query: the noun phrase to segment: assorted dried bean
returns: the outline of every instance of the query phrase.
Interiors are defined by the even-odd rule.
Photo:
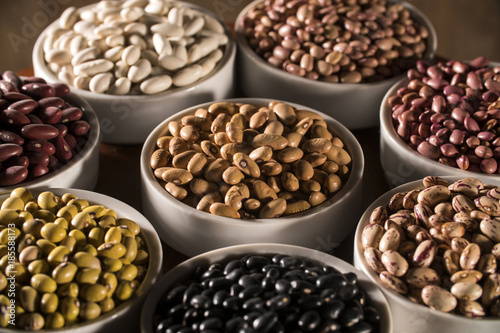
[[[34,198],[27,188],[16,188],[2,203],[0,213],[0,327],[19,328],[27,330],[56,329],[95,319],[130,299],[140,285],[147,271],[149,258],[148,249],[138,224],[131,220],[117,215],[115,211],[100,204],[81,199],[70,193],[66,193],[60,196],[48,191],[41,193]],[[15,311],[15,325],[9,324],[11,310]]]
[[[169,122],[165,133],[157,139],[157,146],[150,159],[150,165],[157,179],[172,196],[199,210],[222,216],[238,218],[271,218],[299,213],[322,203],[340,190],[348,178],[351,165],[351,157],[340,139],[332,133],[320,115],[310,111],[297,109],[284,102],[274,101],[265,106],[224,102],[213,103],[206,109],[198,109],[194,115],[188,115],[177,121]]]
[[[172,287],[158,304],[154,318],[153,331],[158,332],[291,332],[378,332],[380,328],[380,315],[358,284],[356,273],[342,273],[333,267],[320,264],[308,259],[280,254],[267,256],[251,254],[241,258],[212,264],[207,267],[197,267],[189,281]]]
[[[50,70],[62,81],[74,87],[99,93],[105,93],[117,95],[138,94],[156,94],[174,87],[181,87],[189,85],[212,73],[223,56],[229,38],[223,26],[215,17],[177,1],[101,1],[90,8],[78,9],[70,7],[63,12],[57,24],[48,31],[43,46],[45,60]]]
[[[65,84],[47,84],[43,79],[35,77],[21,78],[11,71],[5,71],[2,75],[0,82],[0,186],[9,186],[36,179],[52,172],[71,161],[81,150],[87,142],[90,125],[85,119],[84,111],[79,107],[71,105],[64,98],[69,92],[69,87]]]
[[[300,0],[296,1],[266,0],[252,7],[243,19],[243,32],[251,48],[271,65],[298,76],[320,81],[349,83],[374,82],[398,75],[415,66],[416,61],[423,58],[427,48],[427,40],[429,33],[426,27],[417,22],[410,11],[398,2],[379,0],[356,0],[352,1],[328,0]]]
[[[426,157],[452,167],[470,171],[491,174],[499,173],[500,149],[499,127],[500,111],[500,67],[490,67],[489,59],[479,57],[468,63],[452,60],[431,65],[423,61],[418,62],[416,69],[410,69],[407,74],[409,83],[387,99],[391,108],[394,128],[398,135],[414,150]]]
[[[500,188],[484,184],[476,178],[464,178],[450,184],[442,178],[429,176],[423,179],[424,187],[407,192],[396,193],[387,204],[376,208],[371,213],[369,224],[363,229],[361,241],[367,266],[378,274],[383,285],[399,293],[407,296],[411,301],[426,305],[439,311],[454,313],[469,317],[500,317],[500,276],[498,268],[500,242]],[[416,195],[418,200],[411,200],[411,204],[405,205],[406,199]]]

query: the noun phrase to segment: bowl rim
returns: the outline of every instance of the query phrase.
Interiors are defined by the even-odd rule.
[[[220,248],[203,253],[184,261],[173,268],[160,278],[148,295],[141,311],[141,333],[152,333],[151,327],[150,327],[158,301],[163,297],[167,288],[171,285],[176,283],[188,273],[188,271],[208,263],[209,264],[219,261],[227,261],[233,258],[240,258],[247,254],[267,254],[271,255],[276,254],[282,254],[296,256],[319,262],[325,265],[331,266],[337,269],[343,273],[348,272],[355,272],[358,277],[358,282],[361,286],[364,292],[368,294],[371,302],[376,303],[378,311],[383,310],[382,318],[384,318],[383,325],[387,325],[386,330],[380,330],[384,332],[393,332],[394,321],[387,298],[376,284],[369,279],[365,273],[343,260],[327,253],[309,248],[294,245],[275,243],[252,243],[250,244],[236,245]]]
[[[410,307],[416,311],[422,312],[429,316],[437,316],[446,319],[462,322],[465,324],[473,322],[477,323],[500,324],[499,318],[491,317],[469,318],[459,314],[440,312],[424,305],[413,302],[406,297],[383,285],[378,275],[367,266],[363,253],[361,242],[362,233],[365,226],[369,224],[369,218],[372,212],[376,207],[387,204],[390,198],[397,193],[409,191],[416,188],[423,188],[422,179],[403,184],[391,189],[380,196],[367,208],[361,217],[355,231],[354,242],[354,255],[359,257],[359,261],[362,267],[359,269],[368,276],[369,279],[377,285],[387,297],[389,301],[394,300],[399,304],[406,307]],[[450,182],[449,183],[465,178],[454,176],[437,176]]]
[[[125,102],[132,100],[143,99],[150,101],[162,101],[162,99],[172,95],[179,95],[185,93],[193,93],[200,85],[209,81],[224,68],[231,64],[231,59],[234,59],[236,54],[236,43],[228,25],[212,12],[205,8],[195,4],[183,1],[176,1],[185,6],[197,10],[214,18],[224,27],[224,33],[228,38],[228,43],[224,45],[223,56],[217,63],[212,72],[197,81],[182,87],[177,87],[173,86],[165,91],[156,94],[120,95],[115,95],[104,93],[98,93],[78,88],[62,81],[49,69],[44,59],[44,53],[43,45],[49,31],[58,24],[60,17],[55,20],[42,31],[35,42],[32,53],[32,60],[34,67],[43,73],[43,78],[50,82],[65,83],[70,87],[71,91],[87,100],[100,99],[106,102],[112,102],[119,99]],[[79,11],[95,7],[100,3],[96,2],[76,9]]]
[[[410,80],[406,77],[397,81],[385,94],[382,100],[379,111],[380,125],[380,138],[386,139],[388,144],[397,149],[399,157],[403,160],[410,161],[414,161],[418,160],[418,163],[423,163],[436,170],[434,173],[441,175],[454,174],[459,175],[463,174],[463,177],[475,177],[485,181],[499,182],[499,174],[490,174],[467,170],[463,170],[459,168],[446,165],[422,155],[415,150],[409,147],[398,135],[392,121],[392,111],[388,102],[389,98],[395,95],[398,89],[404,87]],[[500,66],[500,63],[490,62],[490,65],[496,66]]]
[[[347,89],[354,89],[362,87],[369,88],[388,83],[405,76],[405,72],[379,81],[362,83],[337,83],[314,80],[309,79],[288,73],[281,69],[275,67],[269,64],[254,51],[250,46],[242,31],[243,27],[243,21],[247,12],[257,4],[264,2],[264,0],[254,0],[240,11],[235,21],[234,29],[239,52],[244,53],[247,57],[251,59],[253,63],[271,71],[271,73],[282,80],[290,80],[297,84],[308,84],[317,89],[325,89],[333,87],[337,88],[344,87]],[[429,33],[428,44],[422,60],[432,60],[436,52],[438,43],[436,31],[431,21],[417,8],[409,2],[396,0],[387,0],[388,3],[398,3],[409,9],[417,22],[426,27]]]
[[[69,193],[73,194],[92,203],[101,204],[106,201],[106,207],[121,211],[123,216],[134,220],[140,227],[143,234],[143,239],[147,244],[150,256],[147,272],[135,293],[130,299],[117,306],[112,310],[99,316],[98,318],[64,327],[60,329],[43,329],[39,332],[48,333],[55,333],[68,330],[74,330],[87,329],[97,331],[104,321],[108,322],[119,319],[117,317],[122,316],[133,303],[140,302],[146,298],[147,294],[160,276],[163,260],[163,251],[160,239],[154,227],[144,215],[128,204],[119,200],[104,194],[87,190],[61,187],[56,188],[44,187],[27,188],[35,196],[45,191],[50,191],[58,195]],[[11,191],[6,192],[2,191],[0,194],[0,202],[3,202],[9,195]],[[3,330],[10,333],[19,332],[18,328],[4,328]]]
[[[143,145],[141,152],[140,161],[141,177],[148,187],[152,189],[158,196],[171,203],[180,203],[184,214],[200,216],[203,220],[223,226],[236,226],[242,228],[252,228],[258,225],[264,224],[268,225],[281,224],[293,224],[304,217],[312,218],[324,211],[340,205],[345,201],[348,194],[362,183],[365,162],[362,148],[356,138],[346,127],[336,120],[324,113],[309,107],[295,103],[282,101],[297,108],[312,111],[322,116],[329,126],[330,130],[341,139],[350,155],[352,160],[352,167],[350,175],[347,181],[341,189],[330,198],[321,204],[306,211],[288,216],[284,216],[276,218],[266,219],[259,218],[253,219],[238,219],[213,215],[209,213],[199,211],[195,208],[183,203],[169,194],[159,183],[149,165],[150,157],[155,148],[157,138],[166,130],[168,122],[175,119],[179,119],[183,116],[193,114],[196,109],[207,107],[215,102],[208,102],[196,105],[183,110],[167,118],[154,129],[148,136]],[[215,101],[217,102],[244,103],[260,105],[264,105],[277,99],[257,98],[234,98]]]
[[[26,187],[47,186],[47,184],[51,182],[57,177],[63,177],[64,179],[66,173],[71,170],[72,166],[89,158],[93,151],[98,148],[101,137],[100,125],[99,120],[95,112],[88,102],[73,92],[71,92],[65,96],[60,97],[73,106],[80,108],[83,112],[82,118],[89,123],[90,127],[87,141],[81,150],[65,164],[56,170],[35,179],[28,181],[24,181],[17,184],[1,187],[0,188],[1,191],[11,190],[17,187]]]

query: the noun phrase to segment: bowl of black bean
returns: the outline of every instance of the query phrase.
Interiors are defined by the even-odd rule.
[[[1,100],[0,127],[0,189],[10,190],[18,186],[35,187],[62,187],[92,190],[97,183],[99,158],[100,126],[98,119],[92,107],[83,99],[71,92],[66,84],[52,84],[39,77],[20,77],[8,70],[3,73],[0,79]]]
[[[324,111],[350,129],[374,127],[379,125],[377,108],[386,92],[401,76],[406,70],[415,66],[415,62],[420,59],[432,60],[437,46],[437,37],[431,22],[417,9],[408,2],[392,1],[350,1],[348,5],[341,1],[274,1],[254,1],[241,11],[235,23],[236,39],[238,46],[238,72],[241,78],[240,89],[245,96],[283,99],[313,107],[322,111],[327,104],[329,109]]]
[[[499,133],[500,105],[497,100],[500,95],[500,68],[498,63],[494,63],[482,56],[468,62],[453,60],[439,62],[433,65],[423,61],[418,63],[416,69],[408,70],[407,77],[394,85],[386,94],[380,108],[381,136],[380,134],[381,161],[387,180],[394,186],[422,178],[428,175],[466,177],[476,177],[489,184],[499,185],[500,140]]]
[[[325,114],[301,105],[275,100],[248,98],[240,98],[196,105],[168,118],[156,127],[147,138],[141,153],[141,177],[142,203],[145,214],[155,226],[162,240],[181,253],[191,256],[225,246],[260,242],[285,243],[328,251],[339,245],[355,227],[358,218],[364,166],[363,152],[354,135],[341,124]]]
[[[412,333],[425,332],[496,332],[500,324],[500,276],[497,263],[500,257],[500,225],[498,221],[500,189],[497,185],[491,185],[473,177],[462,178],[454,176],[428,176],[421,179],[403,184],[383,194],[369,206],[360,220],[356,231],[354,247],[354,266],[363,272],[381,288],[389,303],[393,316],[394,331]]]
[[[205,253],[181,263],[161,278],[149,294],[142,311],[141,333],[177,331],[183,329],[195,331],[240,332],[392,332],[392,317],[384,296],[365,275],[346,262],[320,251],[283,244],[250,244],[224,248]]]

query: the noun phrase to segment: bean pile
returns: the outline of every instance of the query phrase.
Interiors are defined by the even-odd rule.
[[[83,110],[66,102],[64,98],[69,92],[69,87],[65,84],[47,84],[43,79],[35,77],[21,78],[11,71],[5,71],[2,75],[0,82],[0,186],[9,186],[36,179],[58,169],[69,162],[72,158],[78,154],[87,142],[90,125],[85,119]]]
[[[415,65],[416,60],[422,59],[427,48],[428,29],[414,20],[409,10],[400,3],[389,3],[383,0],[296,0],[292,1],[280,0],[266,0],[250,9],[244,19],[244,34],[252,48],[271,65],[293,74],[314,80],[349,83],[374,82],[398,75]]]
[[[35,198],[27,188],[17,188],[11,192],[9,197],[3,201],[0,211],[0,327],[19,328],[29,330],[52,329],[65,327],[98,318],[102,314],[109,312],[132,297],[146,274],[149,258],[147,247],[142,237],[140,227],[133,221],[124,217],[117,217],[116,212],[99,204],[93,204],[70,193],[58,196],[48,191],[41,193]],[[10,324],[12,309],[15,305],[15,325]]]
[[[381,282],[387,287],[406,296],[413,301],[443,312],[450,312],[469,317],[500,317],[500,274],[498,268],[500,257],[500,187],[486,185],[476,178],[465,178],[450,184],[442,178],[428,176],[422,180],[425,187],[395,194],[386,205],[378,207],[372,211],[369,224],[362,231],[362,243],[364,250],[364,256],[369,267],[379,274]]]
[[[192,281],[172,287],[159,304],[155,315],[154,332],[159,333],[176,332],[346,332],[379,332],[380,315],[374,307],[369,305],[369,300],[357,283],[356,273],[341,273],[335,268],[297,257],[278,254],[273,256],[250,255],[227,262],[216,263],[206,267],[200,267],[194,272]]]
[[[213,103],[206,109],[199,108],[194,115],[185,116],[179,121],[168,122],[168,132],[157,139],[157,148],[151,156],[150,164],[157,178],[172,196],[197,209],[217,215],[235,218],[271,218],[299,213],[322,203],[330,196],[339,191],[349,176],[351,157],[343,147],[343,141],[331,133],[322,117],[314,112],[296,109],[290,105],[279,101],[274,101],[263,107],[247,104],[220,102]]]
[[[409,70],[407,75],[410,82],[387,100],[392,109],[393,124],[398,134],[410,147],[426,157],[447,165],[465,170],[490,174],[499,172],[498,163],[500,159],[500,138],[498,134],[500,129],[498,122],[500,118],[500,67],[489,67],[490,63],[486,57],[479,57],[468,63],[452,60],[432,65],[420,60],[416,69]]]
[[[124,1],[101,1],[91,8],[80,10],[74,7],[67,8],[61,16],[56,26],[49,30],[43,45],[45,59],[51,71],[55,73],[60,80],[78,88],[100,93],[107,93],[116,95],[137,94],[155,94],[166,90],[173,86],[182,87],[195,82],[211,73],[223,55],[223,50],[229,39],[222,24],[214,17],[176,1],[130,0]]]

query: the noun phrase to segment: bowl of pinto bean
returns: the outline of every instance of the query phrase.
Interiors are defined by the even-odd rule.
[[[452,60],[431,65],[425,62],[419,62],[416,69],[409,70],[406,78],[395,84],[387,93],[380,107],[381,139],[381,161],[387,180],[394,186],[430,175],[447,175],[459,177],[476,177],[489,184],[500,185],[500,140],[499,133],[500,104],[497,100],[500,96],[500,68],[498,63],[493,63],[483,57],[479,57],[469,62]]]
[[[238,46],[238,72],[242,78],[240,89],[245,96],[282,99],[320,109],[325,105],[330,106],[326,113],[352,130],[379,126],[378,106],[387,90],[400,79],[407,69],[414,67],[418,59],[432,60],[437,46],[437,37],[431,22],[417,9],[408,2],[392,1],[352,1],[347,5],[340,1],[302,1],[286,2],[273,0],[269,1],[253,1],[238,16],[235,23],[236,39]]]
[[[141,153],[141,171],[142,201],[144,213],[154,225],[162,240],[178,251],[190,256],[225,246],[262,242],[285,243],[328,251],[336,247],[353,230],[359,210],[364,164],[362,149],[353,135],[340,123],[323,113],[301,105],[273,100],[243,98],[202,104],[187,109],[167,119],[156,127],[147,138]]]
[[[44,79],[36,77],[20,77],[11,71],[5,71],[0,78],[1,99],[0,128],[0,189],[7,190],[22,186],[27,187],[62,187],[92,190],[96,184],[98,175],[100,126],[95,112],[86,101],[71,92],[66,84],[47,84]]]
[[[229,28],[212,13],[201,7],[182,1],[100,1],[81,8],[69,7],[39,35],[33,50],[33,65],[35,74],[51,82],[63,82],[69,85],[74,93],[82,97],[93,107],[99,118],[103,142],[121,144],[142,144],[153,128],[167,117],[187,107],[207,101],[232,97],[234,89],[234,62],[236,54],[235,44]]]
[[[498,266],[500,255],[500,223],[497,219],[500,213],[500,188],[496,185],[490,185],[474,177],[461,178],[454,176],[428,176],[422,179],[401,185],[383,194],[368,207],[361,219],[356,230],[354,249],[354,265],[379,286],[388,300],[394,320],[394,331],[412,333],[425,332],[496,332],[500,323],[500,277]]]

